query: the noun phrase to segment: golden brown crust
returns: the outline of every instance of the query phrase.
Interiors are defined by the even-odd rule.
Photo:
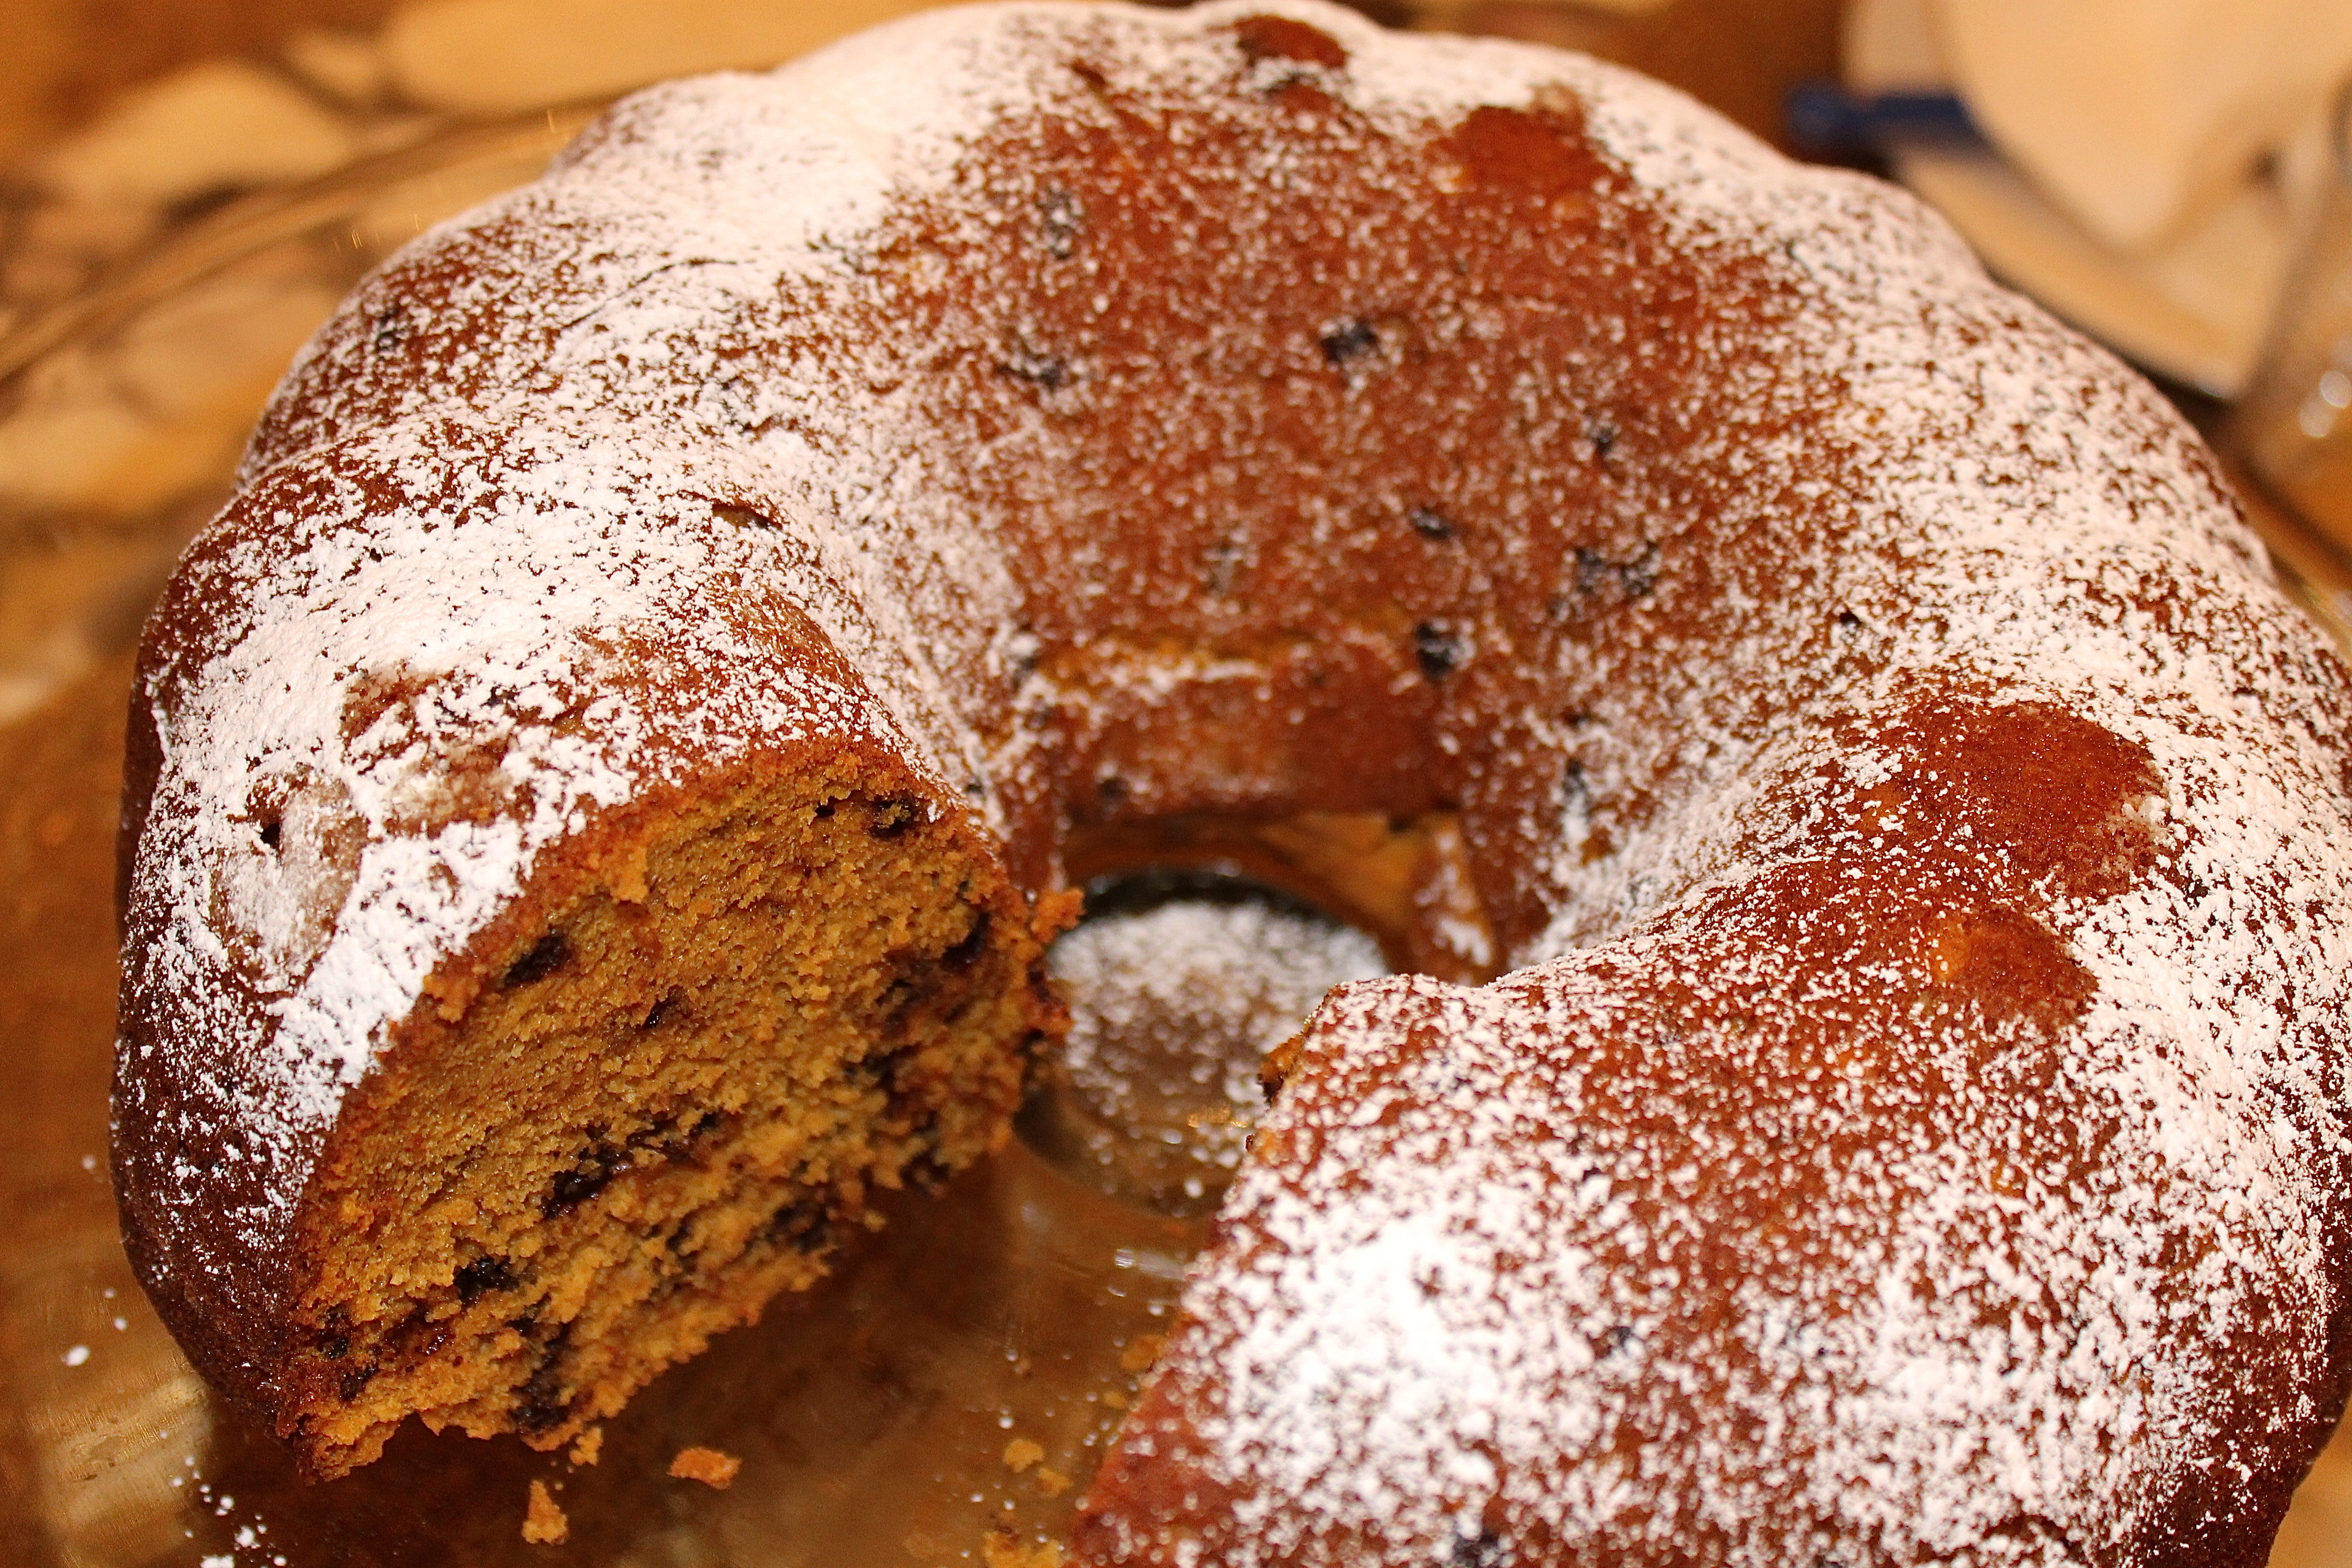
[[[991,1083],[1054,1016],[1034,966],[1072,866],[1140,852],[1243,849],[1401,930],[1391,947],[1486,989],[1413,979],[1344,993],[1318,1016],[1153,1392],[1087,1508],[1087,1561],[1299,1563],[1812,1561],[2139,1563],[2258,1543],[2342,1394],[2352,687],[2278,604],[2200,449],[2150,390],[1977,273],[1948,233],[1865,182],[1788,167],[1656,89],[1569,58],[1484,46],[1389,44],[1334,11],[1287,4],[1188,13],[1022,9],[920,22],[795,76],[685,85],[622,107],[541,187],[426,242],[367,285],[303,360],[257,439],[242,500],[193,552],[151,631],[135,736],[119,1165],[134,1257],[206,1372],[295,1425],[344,1420],[313,1461],[352,1463],[402,1408],[562,1441],[635,1373],[530,1373],[488,1304],[525,1286],[509,1250],[466,1300],[475,1216],[449,1216],[354,1322],[474,1325],[483,1363],[416,1352],[417,1394],[359,1414],[324,1367],[338,1200],[384,1166],[354,1156],[437,1061],[500,1038],[497,991],[593,892],[621,906],[733,791],[866,769],[800,802],[919,800],[924,854],[872,856],[872,877],[931,879],[920,952],[943,963],[987,910],[992,973],[966,1054],[956,987],[927,1058]],[[499,1188],[510,1206],[612,1167],[596,1135]],[[1413,862],[1337,869],[1334,824],[1395,822]],[[950,153],[881,175],[863,158],[929,137]],[[849,151],[835,129],[880,101],[907,114]],[[835,1080],[866,1055],[816,1048]]]

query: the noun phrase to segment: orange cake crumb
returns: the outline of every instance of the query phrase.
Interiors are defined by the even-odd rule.
[[[739,1458],[706,1447],[689,1447],[680,1451],[672,1460],[668,1473],[673,1478],[698,1480],[717,1489],[724,1489],[730,1485],[741,1468]]]
[[[533,1479],[530,1484],[526,1515],[521,1529],[522,1539],[534,1544],[559,1544],[568,1538],[569,1527],[567,1515],[554,1500],[543,1480]]]
[[[568,1456],[570,1464],[575,1468],[594,1466],[600,1458],[604,1434],[602,1426],[590,1426],[582,1432],[574,1442]]]
[[[1007,1531],[993,1529],[982,1540],[983,1568],[1060,1568],[1062,1558],[1059,1544],[1049,1542],[1025,1546]]]
[[[1009,1443],[1003,1452],[1003,1463],[1017,1474],[1025,1472],[1044,1458],[1045,1448],[1034,1440],[1024,1438],[1015,1438]]]

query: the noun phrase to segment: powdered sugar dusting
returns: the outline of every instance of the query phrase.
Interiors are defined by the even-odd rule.
[[[1258,1079],[1259,1061],[1296,1032],[1333,985],[1387,973],[1377,945],[1364,933],[1254,903],[1225,905],[1189,900],[1089,921],[1058,940],[1049,955],[1048,974],[1065,989],[1073,1016],[1060,1060],[1075,1089],[1110,1123],[1133,1131],[1179,1132],[1200,1107],[1213,1107],[1235,1132],[1255,1121],[1265,1099]],[[1230,1166],[1242,1148],[1237,1135],[1210,1152]]]
[[[1502,43],[1393,38],[1309,0],[1169,13],[1017,5],[925,16],[772,75],[687,82],[625,103],[545,181],[426,238],[360,293],[301,360],[250,453],[238,507],[196,547],[152,637],[143,684],[162,758],[131,887],[124,1121],[162,1125],[151,1147],[205,1151],[136,1173],[145,1203],[233,1212],[228,1236],[190,1226],[168,1267],[232,1304],[281,1239],[324,1132],[448,953],[487,931],[568,836],[652,792],[835,736],[883,735],[1043,885],[1069,818],[1220,806],[1456,811],[1508,977],[1482,990],[1402,977],[1343,990],[1321,1013],[1119,1464],[1178,1463],[1220,1510],[1171,1521],[1106,1491],[1080,1555],[1176,1562],[2144,1561],[2196,1532],[2252,1553],[2329,1412],[2348,1147],[2341,1111],[2352,956],[2346,671],[2280,605],[2193,437],[2107,357],[1985,281],[1943,225],[1871,181],[1791,166],[1668,90],[1577,58]],[[1067,190],[968,151],[1010,142],[1079,179],[1191,139],[1250,204],[1154,209],[1174,176]],[[1363,233],[1428,249],[1421,277],[1317,209],[1333,147],[1395,176]],[[1491,175],[1502,195],[1473,263],[1521,268],[1454,298],[1437,206]],[[1306,21],[1344,49],[1248,49],[1231,28],[1266,15]],[[1151,267],[1232,275],[1209,302],[1142,300]],[[1161,412],[1105,451],[1085,434],[1127,398]],[[1129,198],[1143,259],[1087,246]],[[169,1051],[184,1090],[155,1096],[139,1053]],[[1511,357],[1539,329],[1568,344],[1551,365]],[[2094,757],[2072,795],[2032,769]]]

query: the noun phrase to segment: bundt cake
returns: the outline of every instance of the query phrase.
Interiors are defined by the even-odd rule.
[[[1274,879],[1360,835],[1370,923],[1407,973],[1341,988],[1273,1064],[1286,1079],[1223,1212],[1154,1380],[1084,1503],[1071,1551],[1093,1564],[2254,1563],[2346,1394],[2352,679],[2279,598],[2206,453],[2154,391],[1983,275],[1941,223],[1864,176],[1794,166],[1668,89],[1582,58],[1506,43],[1393,37],[1313,0],[1243,0],[1189,11],[1015,4],[922,16],[772,73],[680,82],[619,104],[537,184],[423,237],[364,285],[297,362],[254,438],[232,504],[192,548],[149,625],[132,713],[115,1173],[135,1265],[195,1363],[329,1477],[370,1460],[405,1416],[556,1446],[774,1294],[817,1277],[882,1189],[935,1183],[995,1145],[1061,1016],[1042,961],[1083,879],[1179,842],[1251,842]]]

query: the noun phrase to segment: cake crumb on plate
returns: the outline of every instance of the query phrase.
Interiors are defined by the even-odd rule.
[[[740,1468],[740,1458],[715,1449],[702,1447],[689,1447],[680,1451],[672,1460],[668,1473],[673,1478],[695,1479],[717,1489],[724,1489],[730,1485]]]
[[[521,1528],[522,1539],[534,1545],[561,1543],[569,1537],[568,1518],[551,1494],[544,1480],[533,1479],[530,1484],[526,1516]]]
[[[992,1530],[982,1540],[982,1558],[985,1568],[1061,1568],[1061,1552],[1059,1544],[1049,1542],[1026,1546],[1010,1533],[1000,1530]]]

